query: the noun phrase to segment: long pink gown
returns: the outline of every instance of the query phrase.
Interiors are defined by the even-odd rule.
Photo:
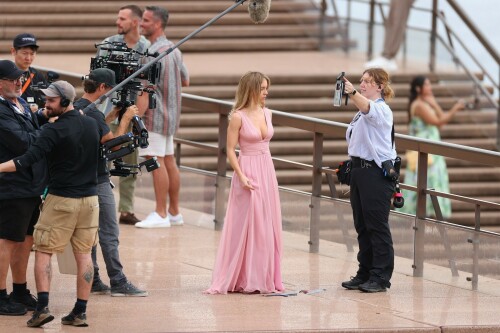
[[[265,117],[268,129],[266,137],[262,139],[260,130],[256,128],[244,112],[236,111],[241,115],[242,123],[239,133],[240,154],[238,159],[240,167],[255,189],[251,190],[243,188],[238,177],[234,176],[232,180],[225,221],[214,268],[211,287],[204,293],[217,294],[225,294],[229,292],[237,292],[250,293],[254,292],[267,293],[284,290],[281,274],[281,260],[282,242],[281,237],[282,225],[281,212],[277,181],[274,167],[269,149],[269,142],[274,132],[269,109],[264,109]]]

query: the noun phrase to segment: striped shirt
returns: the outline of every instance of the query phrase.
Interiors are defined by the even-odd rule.
[[[179,49],[175,49],[169,54],[163,57],[159,62],[161,66],[159,78],[157,80],[154,88],[155,92],[156,108],[147,110],[143,117],[144,123],[148,131],[168,136],[174,135],[179,127],[181,108],[181,99],[182,81],[189,80],[189,75],[186,67],[183,62],[182,54]],[[149,50],[150,55],[156,52],[160,54],[174,46],[174,43],[170,42],[165,36],[161,36],[152,44]],[[150,57],[146,60],[150,61],[154,58]]]

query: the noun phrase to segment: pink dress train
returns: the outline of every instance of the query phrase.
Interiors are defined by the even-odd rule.
[[[238,159],[240,167],[255,189],[251,190],[243,188],[238,177],[234,176],[232,180],[225,220],[214,268],[211,287],[204,293],[217,294],[225,294],[229,292],[237,292],[250,293],[254,292],[267,293],[284,290],[281,274],[281,258],[282,246],[281,233],[282,227],[281,212],[277,181],[274,167],[269,149],[269,142],[274,132],[269,109],[264,109],[265,117],[268,129],[266,137],[262,139],[260,130],[256,128],[244,112],[240,112],[242,123],[239,134],[240,155]]]

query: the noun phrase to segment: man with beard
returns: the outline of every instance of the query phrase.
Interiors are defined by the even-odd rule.
[[[77,266],[77,300],[71,312],[62,318],[62,325],[88,326],[86,320],[86,310],[93,277],[93,268],[90,249],[98,242],[98,226],[99,208],[97,194],[97,171],[100,135],[95,120],[81,115],[73,106],[73,101],[76,95],[74,87],[66,81],[57,81],[42,91],[46,98],[46,109],[48,117],[58,117],[57,121],[44,125],[37,140],[23,155],[0,164],[0,172],[15,172],[28,168],[46,157],[49,171],[48,193],[33,235],[35,254],[35,276],[38,300],[31,319],[26,323],[30,327],[39,327],[55,319],[48,309],[50,285],[52,273],[51,258],[53,253],[62,253],[69,242],[71,242]]]
[[[150,45],[150,42],[144,37],[140,35],[139,26],[142,16],[142,10],[137,5],[127,5],[120,8],[118,14],[116,22],[117,30],[118,34],[106,38],[102,43],[126,43],[127,47],[140,53],[144,53]],[[123,224],[134,224],[139,221],[134,212],[134,196],[136,175],[125,177],[119,177],[119,201],[118,210],[120,213],[119,222]],[[136,149],[133,153],[124,157],[123,161],[128,164],[137,164],[138,158],[138,153]],[[112,110],[112,103],[108,99],[103,108],[104,113],[107,114]],[[97,56],[104,56],[110,51],[98,49]],[[135,100],[136,96],[136,92],[130,92],[129,99]],[[110,126],[114,133],[117,129],[117,124],[115,123]],[[109,48],[113,46],[104,44],[104,48]],[[137,60],[139,59],[139,54],[136,54]],[[113,98],[118,97],[114,93]]]
[[[36,304],[36,300],[27,288],[26,277],[28,261],[33,242],[33,229],[39,216],[40,197],[44,190],[47,182],[46,171],[46,161],[44,159],[15,174],[8,174],[0,176],[0,315],[24,315],[27,310],[34,311]],[[35,141],[40,132],[40,127],[36,116],[32,114],[27,103],[21,98],[22,80],[22,71],[10,60],[0,60],[0,162],[4,162],[24,153]],[[13,292],[8,296],[6,282],[10,264],[13,286]]]

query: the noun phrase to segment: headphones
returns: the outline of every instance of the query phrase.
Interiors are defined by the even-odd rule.
[[[62,92],[57,86],[58,85],[53,84],[52,85],[58,92],[61,98],[60,101],[60,106],[65,108],[68,107],[71,102]]]

